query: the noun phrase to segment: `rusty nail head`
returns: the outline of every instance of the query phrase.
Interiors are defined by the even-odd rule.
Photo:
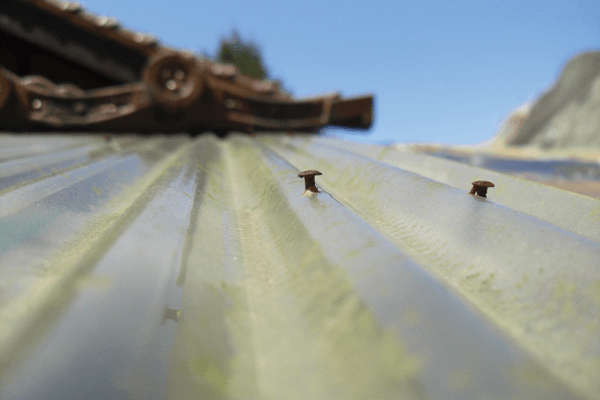
[[[486,198],[487,190],[490,187],[494,187],[495,185],[491,182],[483,180],[479,180],[472,182],[473,187],[470,192],[470,194]]]
[[[319,191],[316,186],[315,181],[315,176],[318,175],[322,175],[322,173],[318,171],[314,170],[306,170],[308,171],[299,172],[298,177],[306,179],[305,180],[305,190],[308,190],[314,193],[319,193]]]

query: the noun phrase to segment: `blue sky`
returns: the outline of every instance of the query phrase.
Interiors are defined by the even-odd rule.
[[[439,1],[417,0],[398,1],[308,0],[294,2],[266,0],[245,1],[141,0],[84,0],[83,5],[92,12],[116,17],[126,27],[155,34],[163,44],[215,55],[220,40],[236,28],[242,37],[260,44],[271,77],[280,79],[297,97],[338,90],[346,96],[371,92],[376,96],[375,123],[368,135],[348,134],[336,129],[329,132],[354,140],[372,142],[440,142],[458,144],[475,144],[490,138],[511,110],[536,97],[554,81],[565,62],[579,52],[600,48],[600,3],[593,1],[491,1],[471,0]]]

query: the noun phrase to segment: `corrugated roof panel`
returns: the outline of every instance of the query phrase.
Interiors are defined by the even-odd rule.
[[[525,213],[582,236],[594,241],[600,241],[600,226],[598,216],[600,212],[598,200],[562,190],[558,190],[539,183],[495,171],[425,154],[413,153],[394,146],[383,146],[353,143],[327,138],[316,138],[312,141],[321,148],[327,147],[347,151],[400,168],[465,191],[469,190],[473,181],[484,179],[494,182],[496,187],[490,191],[494,202]]]
[[[109,142],[97,137],[28,137],[2,137],[4,148],[0,182],[0,358],[3,398],[86,398],[92,394],[109,398],[423,398],[450,399],[513,398],[534,399],[597,398],[600,367],[599,269],[600,253],[597,230],[592,221],[600,207],[596,200],[433,157],[398,152],[390,148],[368,147],[321,138],[293,136],[232,137],[116,138]],[[323,192],[306,197],[299,170],[317,169],[324,173],[316,179]],[[496,182],[487,199],[467,195],[475,177]]]

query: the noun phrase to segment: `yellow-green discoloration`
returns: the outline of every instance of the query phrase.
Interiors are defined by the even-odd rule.
[[[329,263],[319,246],[304,229],[303,223],[291,209],[270,168],[260,158],[260,149],[248,144],[248,139],[235,138],[227,143],[218,143],[226,164],[215,164],[205,191],[203,206],[199,214],[198,226],[211,226],[211,231],[198,230],[189,260],[181,322],[174,346],[168,397],[175,398],[186,390],[198,397],[259,399],[406,398],[420,398],[416,374],[420,367],[420,359],[407,355],[394,332],[380,330],[372,314],[362,303],[344,270]],[[223,236],[232,238],[229,244],[222,243]],[[316,195],[307,204],[320,201]],[[197,288],[203,282],[201,291],[186,288]]]
[[[226,157],[231,166],[230,174],[234,187],[233,193],[244,193],[236,199],[236,209],[240,225],[241,243],[244,255],[243,274],[239,284],[246,296],[240,296],[242,303],[233,309],[232,318],[250,330],[234,332],[237,354],[232,365],[231,393],[236,397],[243,397],[250,382],[244,377],[252,370],[256,378],[252,385],[263,398],[384,398],[403,396],[416,397],[418,389],[413,379],[419,364],[417,360],[407,355],[392,332],[381,332],[370,311],[363,305],[343,270],[329,264],[319,247],[304,230],[302,223],[283,198],[276,183],[269,178],[269,171],[253,147],[242,144],[243,139],[228,142]],[[297,174],[296,170],[290,170],[290,174]]]
[[[597,306],[600,307],[600,280],[596,280],[592,285],[590,285],[588,289],[586,294],[592,299],[593,299]]]
[[[598,359],[591,350],[599,345],[600,327],[591,321],[598,321],[597,297],[593,282],[598,275],[597,264],[598,252],[594,244],[573,238],[573,245],[586,249],[584,253],[559,251],[564,245],[557,238],[571,239],[570,235],[546,227],[540,222],[489,201],[465,202],[465,198],[451,187],[440,187],[432,197],[430,188],[437,185],[418,176],[347,153],[344,158],[331,162],[338,152],[325,147],[288,144],[287,148],[277,147],[277,138],[266,138],[270,148],[300,168],[307,166],[321,170],[323,187],[339,201],[356,212],[395,244],[484,313],[498,326],[538,359],[545,368],[583,396],[594,399],[600,389],[598,377]],[[541,212],[547,208],[541,199],[533,206],[521,207],[525,211],[569,228],[576,221],[568,222]],[[560,283],[561,275],[568,263],[576,280]],[[540,242],[536,232],[540,230],[557,242],[550,247]],[[597,237],[598,226],[586,228],[586,237]],[[476,222],[488,219],[497,225],[480,226]],[[506,198],[502,200],[517,206],[519,197]],[[591,212],[590,218],[598,218],[600,207]],[[547,195],[560,197],[561,193],[550,190]],[[504,196],[517,196],[512,187]],[[509,181],[519,187],[524,186],[517,179]],[[573,201],[584,202],[573,194]],[[492,212],[499,217],[491,219]],[[532,232],[515,228],[520,226]]]
[[[512,371],[514,380],[527,385],[538,388],[543,388],[547,385],[546,376],[542,374],[540,368],[535,365],[527,364],[529,365],[525,365],[517,367]]]
[[[590,211],[590,217],[595,220],[598,221],[600,221],[600,206]]]
[[[32,327],[40,321],[49,322],[74,295],[74,288],[81,289],[79,278],[93,266],[125,228],[129,222],[144,206],[148,197],[152,195],[151,186],[172,167],[177,160],[189,152],[190,148],[183,148],[165,157],[134,185],[125,189],[108,203],[84,228],[45,260],[38,270],[44,271],[36,280],[28,285],[20,294],[0,306],[0,370],[10,363],[13,356],[19,353],[29,340],[35,339],[37,330]],[[45,317],[40,319],[41,314]]]
[[[114,284],[112,277],[106,276],[82,276],[74,281],[75,287],[79,290],[86,290],[90,289],[97,290],[102,290],[108,288]]]

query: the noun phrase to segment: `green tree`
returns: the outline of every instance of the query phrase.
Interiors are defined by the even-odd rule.
[[[259,79],[267,79],[269,74],[267,69],[263,62],[259,47],[254,43],[241,40],[238,32],[234,30],[228,39],[222,39],[217,54],[217,61],[238,66],[242,73],[251,77]]]

